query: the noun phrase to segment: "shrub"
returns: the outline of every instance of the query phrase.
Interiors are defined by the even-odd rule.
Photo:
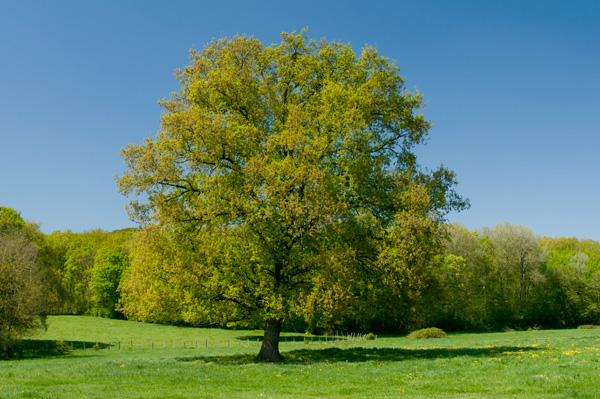
[[[310,338],[306,337],[304,337],[304,344],[309,344],[311,342]]]
[[[598,325],[580,325],[576,328],[579,329],[600,329],[600,326]]]
[[[419,339],[440,338],[444,338],[447,336],[444,331],[436,327],[432,327],[411,332],[407,337],[413,339]]]
[[[71,346],[63,340],[58,340],[60,341],[56,341],[55,348],[56,351],[60,353],[66,353],[71,351]]]
[[[373,333],[369,333],[365,335],[365,339],[368,340],[374,340],[376,338],[374,334]]]

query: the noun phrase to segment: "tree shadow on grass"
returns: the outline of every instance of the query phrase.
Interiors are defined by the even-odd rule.
[[[353,362],[396,362],[419,359],[432,359],[466,357],[496,357],[500,354],[531,352],[542,349],[537,347],[495,346],[497,347],[473,348],[366,348],[360,347],[352,348],[300,349],[282,352],[286,364],[299,364]],[[175,359],[183,362],[212,363],[223,365],[239,365],[257,363],[256,355],[247,354],[224,356],[200,356],[180,357]]]
[[[70,354],[72,350],[79,350],[84,349],[88,350],[101,349],[107,349],[109,344],[84,341],[65,341],[24,339],[22,340],[12,348],[12,356],[7,359],[0,356],[0,359],[8,360],[25,359],[35,359],[57,357],[62,357]]]

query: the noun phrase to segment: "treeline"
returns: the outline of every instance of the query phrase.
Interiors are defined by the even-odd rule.
[[[393,287],[373,287],[366,281],[357,282],[336,305],[336,281],[341,276],[330,276],[331,281],[323,283],[323,292],[329,290],[327,295],[306,300],[295,318],[286,319],[285,328],[318,332],[337,329],[391,332],[434,326],[449,330],[545,327],[556,328],[598,323],[600,319],[600,245],[597,241],[572,238],[545,238],[537,236],[526,226],[505,223],[472,231],[459,224],[447,225],[431,247],[436,253],[422,254],[423,261],[407,262],[404,278],[396,279]],[[182,248],[163,233],[150,234],[133,228],[109,232],[98,230],[81,233],[65,232],[41,233],[37,224],[25,222],[17,211],[2,207],[0,211],[0,248],[31,248],[35,253],[35,268],[29,271],[30,278],[39,280],[28,285],[38,304],[30,310],[41,314],[78,314],[176,324],[195,324],[192,312],[203,312],[203,309],[185,306],[186,301],[193,302],[194,280],[203,277],[194,274],[192,248]],[[228,327],[262,327],[259,320],[247,320],[241,315],[229,315],[222,311],[223,317],[213,320],[212,325]],[[9,301],[7,261],[0,256],[0,289],[4,302]],[[3,303],[2,316],[6,321],[7,304]]]
[[[13,302],[15,310],[21,306],[13,300],[15,292],[29,292],[29,297],[35,296],[36,309],[38,314],[74,314],[118,318],[124,318],[116,309],[119,299],[119,288],[125,272],[128,268],[130,243],[138,229],[128,229],[109,232],[97,230],[82,233],[64,232],[42,233],[36,223],[25,221],[19,212],[7,207],[0,206],[0,244],[3,251],[0,255],[0,287],[2,303],[2,319],[7,320],[7,312]],[[29,282],[16,277],[27,262]]]
[[[449,226],[441,264],[436,278],[437,294],[436,289],[432,290],[432,324],[451,329],[494,329],[506,327],[521,328],[537,326],[544,327],[571,327],[580,324],[592,324],[600,322],[600,245],[597,241],[572,238],[541,238],[524,226],[505,223],[473,232],[458,223]]]
[[[53,297],[57,299],[50,304],[49,311],[54,314],[76,314],[115,318],[125,318],[117,309],[120,296],[119,290],[125,276],[129,263],[130,242],[137,232],[137,229],[126,229],[110,232],[95,230],[83,233],[63,232],[54,232],[45,236],[45,242],[47,254],[47,268],[51,271],[53,278]]]

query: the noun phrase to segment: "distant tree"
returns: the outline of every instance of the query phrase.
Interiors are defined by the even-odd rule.
[[[0,234],[5,234],[16,231],[20,231],[25,228],[26,224],[20,213],[13,209],[8,207],[0,206]]]
[[[498,268],[502,276],[501,281],[506,300],[513,294],[516,298],[516,309],[519,313],[524,310],[526,306],[531,285],[538,278],[544,278],[537,272],[542,260],[539,245],[539,238],[526,226],[505,223],[494,226],[489,233],[490,239],[494,246]]]
[[[43,279],[49,275],[40,264],[38,245],[43,246],[43,235],[36,224],[25,222],[20,213],[11,208],[0,206],[0,348],[5,356],[10,357],[12,353],[12,348],[18,339],[39,329],[45,327],[45,312],[47,308],[49,290],[44,287],[42,283]]]
[[[74,314],[89,314],[91,293],[89,287],[90,274],[94,263],[95,255],[103,240],[107,237],[108,233],[101,230],[93,230],[82,233],[74,233],[70,231],[60,232],[56,231],[46,236],[46,240],[54,255],[53,260],[55,273],[61,293],[61,300],[50,309],[55,313]]]
[[[125,275],[127,274],[129,266],[129,251],[130,243],[138,232],[138,229],[126,229],[122,230],[117,230],[106,234],[104,239],[100,242],[95,253],[93,267],[88,270],[90,278],[89,283],[89,287],[91,295],[90,302],[90,314],[98,316],[116,318],[123,317],[122,313],[117,309],[121,295],[120,288]]]
[[[91,313],[96,316],[116,318],[121,314],[116,309],[120,297],[119,288],[121,284],[121,279],[129,264],[129,258],[126,250],[121,247],[115,247],[102,250],[97,253],[94,266],[89,284],[91,293]]]
[[[600,243],[590,240],[579,240],[575,238],[558,237],[560,238],[543,238],[540,244],[544,251],[549,279],[548,293],[546,303],[551,307],[550,312],[556,325],[567,326],[589,323],[597,323],[600,319]]]
[[[50,260],[57,283],[60,288],[61,300],[51,306],[51,311],[55,313],[78,314],[88,314],[106,317],[122,317],[115,309],[120,295],[118,289],[121,277],[128,264],[128,242],[137,233],[137,229],[127,229],[108,232],[98,229],[80,233],[74,233],[70,231],[61,232],[56,231],[45,237],[45,252],[51,252]]]
[[[66,252],[66,259],[62,271],[62,281],[65,290],[68,294],[67,299],[63,305],[62,311],[71,314],[89,314],[91,293],[89,285],[91,270],[94,264],[94,260],[96,249],[93,245],[83,244],[72,248]]]
[[[504,327],[508,321],[513,320],[516,316],[517,308],[515,304],[518,300],[515,294],[517,277],[514,270],[506,267],[504,260],[506,255],[498,249],[490,236],[490,229],[484,228],[478,232],[470,230],[464,226],[457,223],[452,223],[448,225],[443,251],[444,257],[443,267],[437,277],[442,287],[442,302],[438,307],[440,314],[438,324],[448,329],[483,329]]]
[[[259,41],[244,36],[214,41],[202,50],[191,52],[191,65],[176,73],[182,89],[163,103],[164,110],[158,135],[121,151],[129,170],[118,180],[121,193],[145,194],[146,203],[132,202],[131,214],[146,227],[156,224],[183,253],[164,265],[165,269],[181,266],[189,280],[181,281],[184,315],[195,321],[224,318],[265,322],[265,335],[258,359],[265,361],[281,361],[278,345],[282,323],[304,313],[306,302],[319,287],[333,290],[331,300],[348,297],[352,283],[360,286],[370,275],[377,286],[378,248],[387,235],[395,236],[408,246],[416,268],[420,267],[418,246],[428,241],[411,241],[412,232],[405,232],[396,216],[418,217],[410,212],[409,193],[425,193],[429,205],[423,209],[425,213],[440,214],[465,208],[466,202],[454,192],[455,174],[444,167],[427,174],[418,168],[413,146],[423,143],[430,126],[420,111],[423,97],[406,91],[398,68],[371,47],[366,47],[358,57],[348,44],[309,40],[304,33],[282,34],[281,44],[265,47]],[[341,287],[332,286],[326,279],[335,276],[347,276]],[[132,271],[132,275],[143,277],[143,273]]]
[[[445,310],[439,325],[448,329],[467,328],[475,329],[487,327],[491,295],[490,289],[492,272],[486,253],[486,243],[477,233],[458,223],[452,223],[448,225],[444,243],[444,266],[438,275],[444,296],[444,304],[440,308]],[[451,313],[447,313],[446,309],[451,310]]]
[[[42,283],[43,272],[37,262],[37,248],[21,233],[19,231],[0,234],[0,346],[3,350],[5,356],[12,357],[12,348],[19,338],[32,333],[45,326],[45,301]]]

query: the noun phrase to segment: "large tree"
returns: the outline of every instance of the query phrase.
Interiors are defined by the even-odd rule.
[[[426,192],[428,205],[420,211],[435,213],[434,221],[450,210],[459,210],[467,205],[454,191],[454,173],[443,167],[427,174],[419,168],[412,148],[424,142],[430,126],[420,111],[424,101],[419,93],[406,92],[398,66],[368,46],[357,56],[348,44],[309,40],[304,32],[283,34],[279,45],[265,46],[253,37],[214,40],[201,51],[191,51],[191,64],[176,72],[182,89],[163,102],[164,112],[159,133],[138,145],[131,144],[121,152],[129,169],[118,180],[121,193],[142,195],[144,202],[131,201],[130,214],[151,232],[162,231],[163,239],[185,250],[186,254],[160,260],[163,269],[185,273],[182,283],[188,292],[176,300],[191,320],[260,319],[265,322],[265,334],[258,358],[265,361],[281,361],[278,345],[282,322],[296,315],[316,291],[332,290],[331,301],[348,299],[352,284],[377,275],[378,259],[386,235],[393,231],[397,217],[405,213],[410,192]],[[325,280],[343,276],[339,285]]]

